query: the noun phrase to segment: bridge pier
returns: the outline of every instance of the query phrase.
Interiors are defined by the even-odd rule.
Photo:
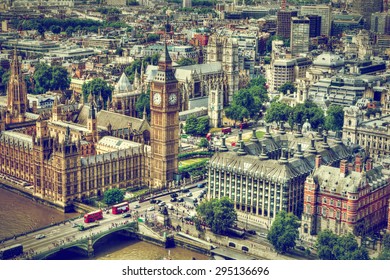
[[[88,240],[88,257],[92,257],[94,256],[94,252],[93,243],[92,237],[89,237]]]

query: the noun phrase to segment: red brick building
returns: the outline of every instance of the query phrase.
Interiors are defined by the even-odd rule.
[[[364,228],[363,230],[370,231],[386,228],[390,230],[389,223],[390,173],[388,168],[384,168],[382,165],[374,166],[370,158],[365,163],[365,169],[361,156],[357,155],[353,164],[349,163],[345,160],[341,160],[339,168],[321,165],[321,156],[317,155],[315,163],[316,166],[314,172],[306,179],[304,193],[304,208],[302,218],[301,236],[305,239],[310,239],[310,236],[317,235],[321,230],[329,229],[336,234],[342,235],[353,231],[355,227]]]

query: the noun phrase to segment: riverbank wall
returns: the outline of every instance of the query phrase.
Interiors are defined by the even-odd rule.
[[[7,190],[17,194],[25,197],[33,201],[56,209],[64,213],[68,213],[75,212],[73,205],[65,206],[59,205],[49,201],[41,198],[34,195],[32,189],[30,188],[24,187],[12,182],[0,178],[0,187]]]

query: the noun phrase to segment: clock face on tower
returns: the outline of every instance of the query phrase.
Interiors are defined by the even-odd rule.
[[[177,95],[172,93],[172,94],[169,95],[168,101],[170,105],[175,105],[177,102]]]
[[[153,101],[154,105],[160,105],[162,100],[161,95],[160,93],[155,93],[153,96]]]

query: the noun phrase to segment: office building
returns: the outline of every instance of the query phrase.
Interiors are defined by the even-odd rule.
[[[328,36],[330,36],[331,26],[331,16],[332,18],[331,10],[331,6],[321,5],[316,5],[314,6],[302,6],[300,11],[300,15],[304,16],[311,15],[317,15],[321,17],[321,35]]]
[[[293,55],[297,55],[301,53],[307,53],[309,50],[309,42],[310,20],[306,17],[292,17],[291,22],[290,48],[292,56]]]
[[[296,11],[281,10],[277,12],[277,27],[276,34],[285,38],[290,38],[291,32],[291,19],[292,17],[296,17],[299,13]]]

